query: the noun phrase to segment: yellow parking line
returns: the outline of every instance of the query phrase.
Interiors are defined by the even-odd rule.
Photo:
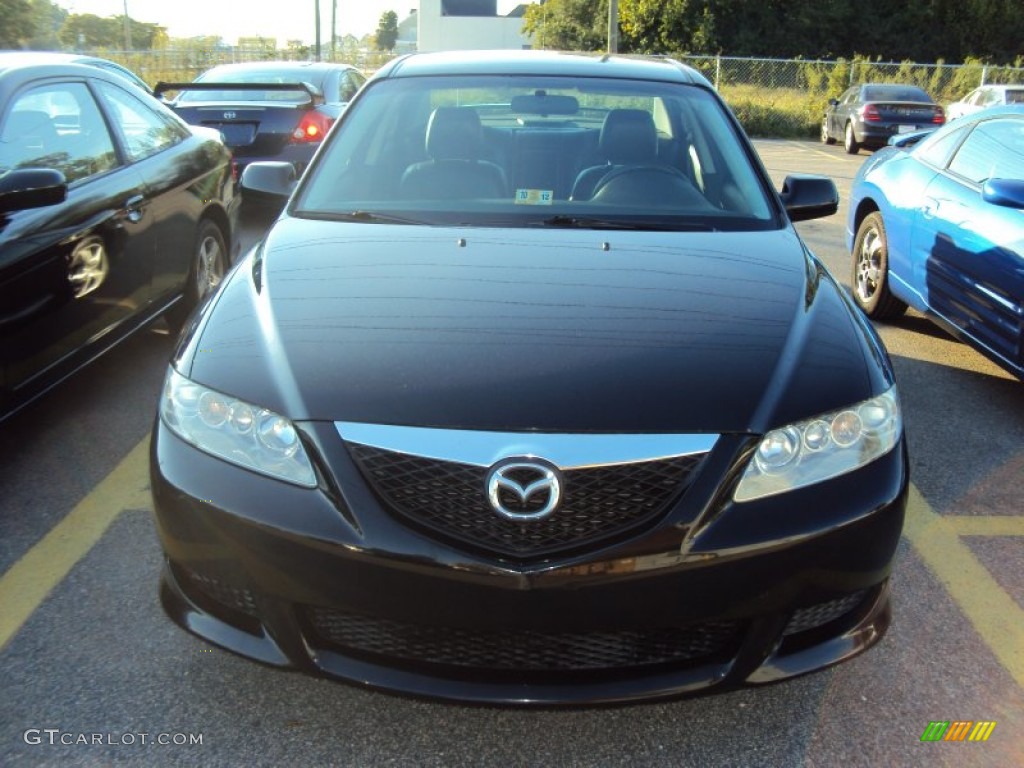
[[[5,573],[0,578],[0,645],[3,649],[48,595],[95,545],[113,521],[125,509],[148,508],[151,504],[146,463],[149,441],[148,435],[62,520]]]
[[[1024,536],[1024,516],[962,516],[950,517],[944,517],[959,536]]]
[[[1024,611],[996,581],[961,540],[956,523],[934,512],[917,489],[911,486],[904,532],[919,555],[945,588],[1000,663],[1024,689]]]

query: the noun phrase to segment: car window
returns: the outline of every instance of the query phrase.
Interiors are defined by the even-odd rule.
[[[1001,120],[995,119],[982,122],[970,133],[949,164],[950,171],[972,182],[979,184],[990,178],[1017,179],[1024,180],[1024,120]]]
[[[856,101],[859,93],[859,88],[851,88],[846,91],[840,100],[842,104],[848,104],[852,103]]]
[[[909,102],[932,103],[932,100],[925,91],[917,87],[897,85],[877,85],[864,88],[864,102]]]
[[[1024,104],[1024,89],[1007,89],[1005,92],[1005,104]]]
[[[44,167],[60,170],[70,185],[115,168],[117,163],[114,145],[106,124],[88,88],[83,83],[48,83],[25,90],[15,97],[0,126],[0,171],[13,168]]]
[[[106,102],[113,110],[118,128],[122,136],[126,153],[130,160],[137,161],[173,146],[182,140],[186,134],[184,129],[169,116],[152,109],[133,95],[108,83],[97,82],[97,86]]]
[[[293,90],[262,90],[254,87],[253,89],[207,90],[184,91],[178,97],[178,103],[213,102],[253,102],[257,101],[295,103],[308,103],[310,99],[308,92],[300,88]],[[266,69],[223,70],[214,68],[199,76],[194,82],[253,84],[269,83],[281,85],[312,81],[322,77],[319,73]]]
[[[929,136],[920,142],[912,151],[917,158],[937,168],[945,169],[950,157],[968,130],[968,127],[962,127],[947,133]]]
[[[340,101],[346,102],[352,99],[364,81],[361,75],[353,70],[351,70],[343,74],[342,79]]]
[[[999,99],[999,94],[995,91],[991,89],[982,89],[977,100],[977,104],[983,107],[997,103]]]
[[[533,226],[567,218],[613,220],[627,226],[679,228],[763,229],[780,225],[763,180],[753,168],[746,148],[720,101],[706,89],[679,84],[537,76],[418,78],[376,81],[349,109],[344,123],[307,177],[292,209],[299,215],[322,216],[375,214],[430,224]]]

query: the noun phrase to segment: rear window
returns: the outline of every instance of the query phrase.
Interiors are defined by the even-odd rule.
[[[868,102],[879,102],[883,101],[933,103],[932,98],[923,90],[917,87],[900,85],[894,86],[881,85],[865,87],[863,91],[863,101]]]
[[[351,106],[304,180],[291,208],[294,215],[372,220],[374,216],[413,223],[479,226],[535,226],[553,222],[569,225],[683,229],[762,229],[781,225],[765,179],[752,164],[750,146],[736,130],[719,99],[705,88],[672,83],[541,76],[453,76],[386,79],[371,84]]]
[[[290,90],[269,90],[253,87],[252,89],[208,90],[183,91],[178,98],[178,103],[213,102],[279,102],[299,104],[308,103],[311,98],[308,92],[301,88]],[[322,74],[314,71],[283,71],[270,69],[262,70],[223,70],[213,69],[199,76],[194,82],[199,83],[220,83],[285,84],[307,83],[322,91]]]

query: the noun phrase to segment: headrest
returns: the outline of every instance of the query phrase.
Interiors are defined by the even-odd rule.
[[[605,118],[599,139],[601,151],[612,164],[630,164],[654,162],[657,158],[657,133],[651,114],[647,111],[635,109],[617,109],[609,112]]]
[[[472,108],[448,107],[439,107],[434,110],[429,120],[426,133],[426,152],[433,160],[459,159],[477,159],[481,140],[481,126],[478,114]]]
[[[40,141],[47,141],[55,137],[56,133],[50,117],[45,111],[37,110],[21,110],[10,113],[3,131],[3,142],[23,141],[30,137]]]

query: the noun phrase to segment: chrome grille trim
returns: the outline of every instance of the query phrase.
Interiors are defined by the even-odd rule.
[[[512,457],[541,457],[564,470],[591,468],[662,460],[708,453],[714,446],[719,434],[652,434],[501,432],[428,428],[346,422],[336,422],[336,429],[343,440],[397,453],[479,467],[489,467],[500,460]]]

